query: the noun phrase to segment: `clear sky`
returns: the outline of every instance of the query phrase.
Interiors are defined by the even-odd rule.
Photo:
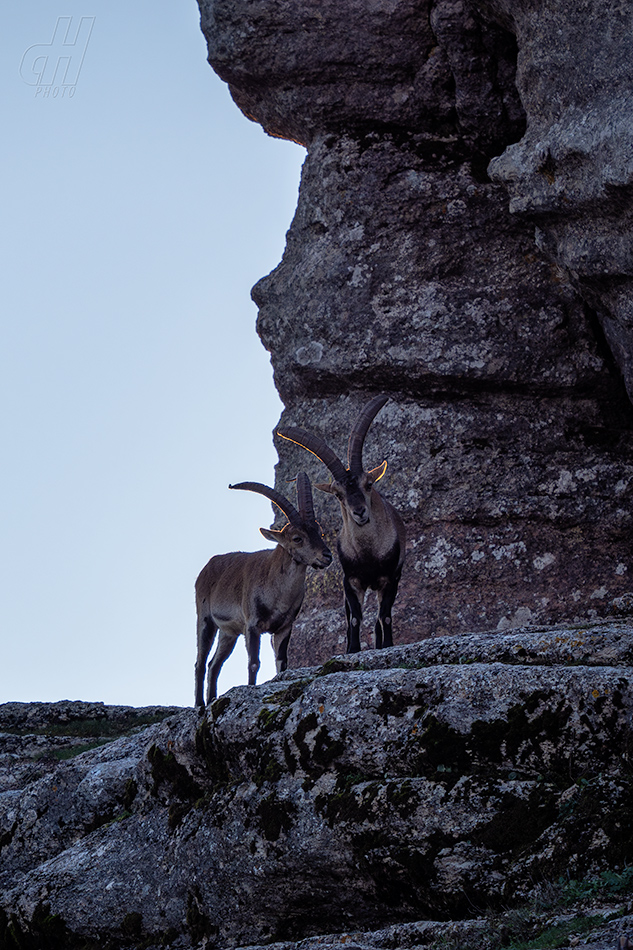
[[[195,1],[66,0],[60,8],[46,0],[23,0],[5,7],[0,35],[1,201],[0,495],[0,702],[75,699],[134,705],[192,705],[195,650],[194,580],[208,559],[217,553],[266,547],[258,528],[272,523],[271,503],[259,495],[228,491],[229,482],[256,480],[273,484],[276,456],[270,436],[281,412],[268,357],[257,337],[250,287],[278,264],[295,207],[303,149],[272,138],[243,117],[208,64]],[[220,677],[220,691],[247,680],[246,655],[241,642]],[[268,635],[263,639],[260,683],[275,673]]]

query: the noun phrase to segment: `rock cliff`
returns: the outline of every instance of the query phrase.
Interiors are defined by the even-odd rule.
[[[473,945],[494,950],[550,929],[561,936],[597,932],[598,946],[615,946],[616,935],[630,928],[633,847],[630,784],[633,624],[615,619],[583,626],[428,639],[416,644],[334,658],[321,667],[290,670],[260,687],[237,687],[214,702],[205,717],[188,709],[69,759],[30,781],[5,779],[0,799],[0,947],[4,950],[153,950],[168,946],[189,950],[279,943],[286,950],[318,933],[319,945],[368,947]],[[0,707],[1,746],[28,729],[29,706]],[[65,703],[76,731],[86,711]],[[55,718],[44,707],[39,718]]]
[[[133,710],[74,703],[0,706],[0,950],[221,950],[232,947],[439,948],[579,945],[602,950],[633,929],[632,690],[631,553],[633,343],[630,288],[632,0],[540,0],[274,0],[199,0],[210,60],[242,110],[272,134],[295,139],[308,147],[298,205],[281,265],[254,288],[260,336],[270,353],[287,423],[313,428],[343,456],[349,427],[366,397],[380,391],[391,395],[365,441],[367,462],[390,461],[384,489],[407,519],[410,544],[395,620],[396,648],[338,657],[343,640],[340,583],[333,570],[314,580],[292,641],[292,668],[269,683],[232,690],[206,710]],[[279,485],[302,467],[320,481],[323,467],[296,447],[280,442]],[[335,504],[323,497],[319,516],[332,534],[339,519]]]
[[[271,134],[297,140],[308,148],[298,203],[282,263],[254,287],[260,337],[271,354],[277,387],[286,406],[281,423],[302,425],[323,435],[343,457],[350,424],[367,396],[384,391],[392,398],[371,429],[366,456],[371,465],[390,460],[383,490],[404,514],[411,540],[394,622],[400,643],[449,632],[496,629],[600,614],[605,604],[631,587],[632,408],[630,285],[631,85],[631,3],[526,3],[522,0],[351,0],[313,4],[295,0],[263,5],[255,0],[199,0],[211,65],[228,84],[238,106]],[[344,646],[340,580],[332,570],[312,579],[307,608],[292,637],[291,664],[320,663]],[[328,472],[306,453],[280,442],[279,488],[302,467],[320,481]],[[335,500],[321,499],[319,516],[332,535],[340,518]]]

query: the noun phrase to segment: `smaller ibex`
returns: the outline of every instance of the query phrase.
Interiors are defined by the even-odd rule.
[[[231,653],[240,634],[245,635],[248,658],[248,683],[254,686],[259,668],[260,637],[264,632],[270,632],[278,673],[287,668],[287,651],[293,623],[304,599],[306,566],[324,569],[332,562],[332,554],[325,543],[321,529],[315,518],[310,480],[304,472],[297,475],[298,511],[283,495],[272,488],[256,482],[245,482],[228,487],[256,492],[268,498],[287,516],[288,522],[282,530],[259,529],[265,538],[276,543],[277,547],[254,552],[235,552],[214,556],[202,570],[195,583],[197,615],[197,660],[195,666],[195,705],[204,706],[204,686],[206,661],[219,628],[218,644],[208,667],[207,705],[216,697],[218,677],[223,664]]]
[[[367,472],[363,468],[362,456],[364,439],[374,418],[389,398],[381,394],[367,403],[357,419],[349,437],[347,470],[332,449],[318,436],[299,428],[289,428],[277,434],[300,445],[318,457],[331,470],[333,482],[315,485],[318,489],[334,494],[340,502],[343,524],[338,537],[338,553],[344,576],[344,592],[347,623],[347,653],[360,651],[360,630],[363,603],[367,589],[377,590],[379,604],[379,614],[375,626],[375,644],[377,648],[393,646],[391,613],[397,592],[405,555],[406,531],[399,513],[373,486],[385,473],[387,462]]]

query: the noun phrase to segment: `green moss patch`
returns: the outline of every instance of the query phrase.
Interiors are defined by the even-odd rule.
[[[60,916],[52,913],[49,904],[40,903],[36,906],[28,929],[24,929],[13,916],[9,917],[0,909],[0,950],[61,950],[66,950],[68,935],[66,925]]]
[[[277,841],[282,831],[288,832],[292,826],[293,820],[296,813],[296,808],[292,802],[276,797],[275,791],[271,793],[260,801],[257,807],[257,813],[263,837],[270,841]]]
[[[535,787],[528,800],[524,800],[513,795],[508,791],[503,794],[495,815],[488,823],[471,834],[472,843],[480,844],[498,854],[519,851],[535,842],[556,818],[558,795],[553,787],[540,785]]]
[[[50,759],[58,761],[67,761],[83,753],[100,747],[108,744],[115,740],[112,738],[103,738],[101,739],[96,739],[90,742],[69,746],[64,748],[52,749],[37,755],[35,761]]]
[[[368,819],[371,807],[380,789],[380,784],[376,782],[368,782],[367,777],[354,773],[338,775],[335,789],[327,794],[318,794],[315,799],[315,810],[327,820],[331,828],[342,822],[363,823]]]
[[[312,676],[294,681],[286,687],[266,696],[263,701],[267,704],[284,705],[291,705],[297,700],[304,690],[314,679]]]
[[[205,763],[208,774],[214,787],[225,785],[231,781],[232,777],[220,745],[216,737],[212,724],[205,718],[196,731],[195,744],[196,751],[201,757]]]
[[[299,753],[299,762],[304,771],[314,774],[321,774],[332,766],[334,761],[344,753],[346,746],[347,731],[343,729],[339,738],[333,738],[330,734],[327,726],[320,724],[316,713],[312,712],[300,720],[295,732],[294,737]],[[306,740],[308,735],[313,732],[315,733],[311,749]]]
[[[274,731],[280,731],[290,715],[292,711],[291,707],[287,707],[282,709],[276,708],[263,708],[258,715],[258,725],[264,733],[270,733]]]
[[[159,794],[162,785],[167,785],[168,795],[176,800],[170,802],[168,817],[169,827],[173,830],[180,824],[185,816],[202,796],[203,791],[188,773],[185,767],[178,762],[171,751],[165,752],[154,744],[148,751],[148,759],[150,763],[153,780],[153,794]]]
[[[17,728],[5,727],[3,731],[16,735],[37,735],[59,737],[97,737],[113,739],[128,735],[150,725],[160,722],[174,714],[174,710],[169,710],[161,713],[142,715],[132,715],[117,719],[97,718],[73,719],[63,722],[55,721],[33,728],[25,727]]]

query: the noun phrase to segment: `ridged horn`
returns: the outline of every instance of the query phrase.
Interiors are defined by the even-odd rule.
[[[368,430],[376,415],[389,399],[388,395],[380,395],[375,397],[367,403],[361,412],[350,434],[348,445],[348,467],[350,472],[355,475],[360,475],[364,472],[362,459],[363,445]]]
[[[290,427],[282,431],[278,429],[278,435],[285,439],[301,446],[319,458],[329,469],[335,481],[341,482],[345,480],[346,469],[334,451],[319,437],[303,429],[295,427]]]
[[[275,489],[258,482],[243,482],[233,485],[229,485],[229,489],[235,489],[246,490],[258,493],[266,497],[278,507],[286,516],[291,523],[297,526],[301,526],[303,522],[301,515],[288,499]]]
[[[309,523],[316,521],[315,515],[311,485],[308,475],[304,472],[297,473],[297,496],[299,512],[304,522]]]

